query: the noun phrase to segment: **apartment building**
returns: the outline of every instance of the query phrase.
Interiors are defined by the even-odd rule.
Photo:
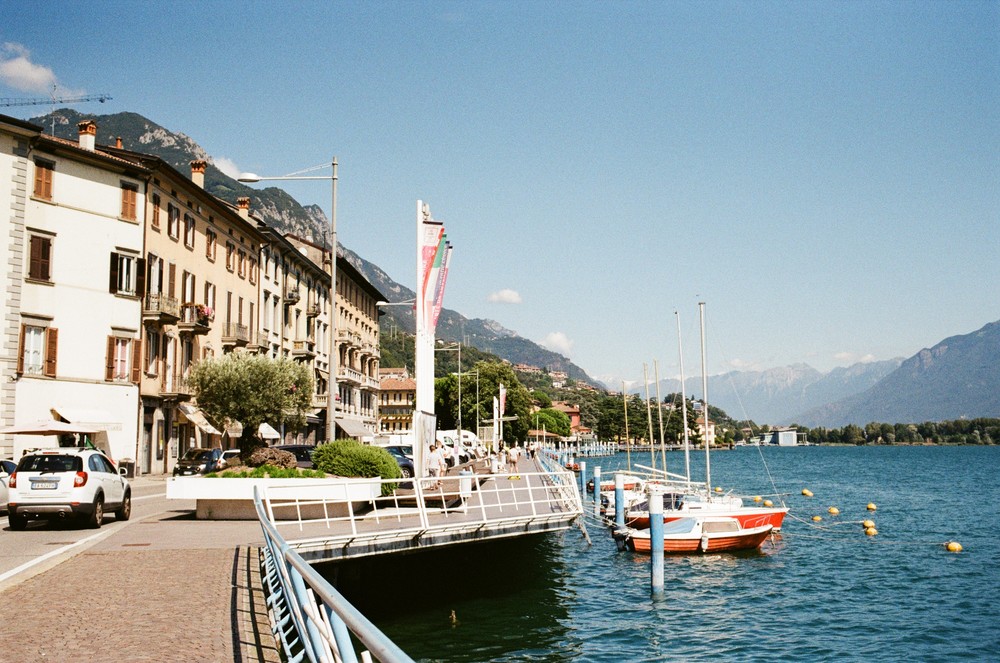
[[[55,418],[105,431],[111,454],[117,459],[136,458],[141,355],[140,302],[144,284],[143,225],[147,171],[144,167],[96,148],[96,124],[80,122],[78,142],[43,135],[41,127],[0,115],[0,233],[3,237],[6,297],[3,320],[3,378],[0,390],[0,424],[11,425]],[[15,457],[40,443],[37,437],[4,435],[0,437],[0,452]]]
[[[379,407],[379,433],[389,433],[412,430],[413,414],[415,405],[416,381],[411,377],[404,370],[402,374],[387,374],[383,371],[380,382]]]

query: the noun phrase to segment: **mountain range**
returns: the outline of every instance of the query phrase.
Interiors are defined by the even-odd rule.
[[[823,373],[803,364],[754,372],[733,372],[708,378],[710,402],[738,419],[751,419],[758,423],[837,427],[849,424],[916,422],[979,417],[1000,417],[1000,320],[969,334],[951,337],[909,358],[859,364]],[[251,189],[216,168],[211,156],[189,136],[169,130],[136,113],[126,112],[104,115],[84,115],[67,108],[29,120],[42,127],[53,127],[57,136],[76,141],[78,121],[93,119],[98,125],[97,143],[113,146],[120,137],[123,148],[156,155],[183,173],[189,172],[190,160],[201,159],[209,163],[205,176],[205,189],[219,198],[235,204],[237,197],[249,196],[253,213],[275,228],[322,245],[329,245],[328,219],[316,205],[303,206],[280,188]],[[566,372],[572,379],[602,386],[564,356],[548,350],[489,319],[468,319],[452,309],[442,310],[436,335],[444,341],[461,341],[510,361]],[[414,291],[393,281],[381,268],[340,244],[338,251],[393,303],[414,299]],[[413,334],[415,322],[410,306],[385,308],[383,322]],[[661,395],[680,391],[680,382],[667,380],[660,382]],[[700,378],[686,380],[687,394],[701,394]]]

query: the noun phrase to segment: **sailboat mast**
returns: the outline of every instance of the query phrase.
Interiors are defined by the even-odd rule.
[[[661,395],[660,394],[660,382],[658,372],[658,361],[654,359],[654,374],[655,388],[658,416],[662,462],[665,474],[667,470],[667,460],[664,436],[664,432]]]
[[[631,447],[631,443],[629,435],[627,409],[627,395],[625,382],[623,379],[622,384],[622,390],[624,409],[624,419],[626,444],[627,460],[628,469],[631,473],[632,468],[631,465],[631,455],[630,451]]]
[[[651,460],[651,464],[654,472],[656,468],[655,451],[655,444],[653,438],[653,432],[651,410],[649,400],[649,396],[648,373],[647,366],[644,362],[643,366],[644,372],[645,398],[647,407],[648,433],[648,438],[650,446]]]
[[[691,472],[690,471],[690,456],[689,441],[688,424],[686,404],[685,378],[681,334],[681,329],[679,319],[679,312],[675,311],[675,315],[677,327],[678,346],[680,369],[680,377],[682,400],[682,411],[683,433],[685,460],[685,475],[688,483],[690,483]]]
[[[706,358],[705,341],[704,302],[699,302],[700,327],[701,335],[701,360],[702,376],[703,398],[703,408],[705,444],[705,454],[706,488],[710,496],[711,494],[710,461],[709,438],[709,409],[707,387]]]

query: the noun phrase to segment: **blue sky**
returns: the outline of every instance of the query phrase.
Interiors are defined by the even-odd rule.
[[[134,111],[193,138],[229,171],[281,175],[339,158],[338,229],[340,241],[412,288],[415,278],[415,200],[425,200],[455,246],[444,305],[472,318],[487,318],[566,355],[593,376],[617,381],[642,379],[642,364],[658,360],[661,376],[677,374],[675,310],[680,311],[688,375],[698,372],[697,301],[707,301],[709,371],[761,369],[804,362],[824,371],[856,362],[905,356],[1000,318],[1000,2],[208,2],[104,3],[5,3],[0,12],[0,97],[47,96],[54,83],[60,95],[109,92],[112,102],[74,106],[83,113]],[[286,186],[298,200],[330,209],[329,187],[319,182]],[[0,109],[22,119],[49,110],[45,107]]]

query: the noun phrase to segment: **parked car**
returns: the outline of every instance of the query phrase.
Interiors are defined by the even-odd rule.
[[[281,445],[274,447],[276,449],[293,453],[296,458],[298,468],[315,469],[315,465],[312,459],[312,456],[316,449],[315,445]]]
[[[412,478],[414,475],[414,466],[412,456],[404,452],[413,450],[409,447],[394,446],[382,447],[395,459],[400,469],[402,478]]]
[[[8,518],[11,530],[24,530],[29,519],[78,517],[85,518],[91,527],[98,528],[103,524],[106,512],[113,511],[117,520],[128,520],[131,513],[131,490],[123,468],[117,468],[111,460],[100,451],[88,448],[59,448],[34,451],[22,457],[8,480],[9,491]]]
[[[16,470],[16,464],[11,460],[0,460],[0,511],[7,511],[8,496],[9,492],[8,487],[9,476]]]
[[[184,455],[173,469],[173,476],[184,476],[206,474],[222,468],[222,449],[191,448]]]
[[[239,449],[227,449],[222,451],[222,467],[226,467],[230,464],[231,460],[240,456],[241,450]]]

